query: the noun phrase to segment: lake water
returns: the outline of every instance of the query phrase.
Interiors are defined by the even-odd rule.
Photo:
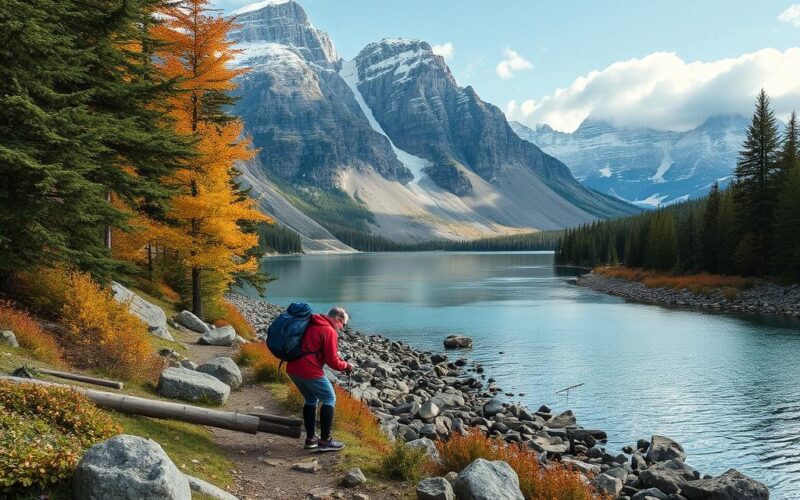
[[[566,279],[582,272],[575,269],[554,267],[551,253],[386,253],[374,254],[291,256],[265,259],[265,269],[280,279],[268,286],[266,299],[283,305],[296,300],[308,301],[320,312],[335,304],[348,307],[353,328],[403,341],[424,350],[443,351],[442,338],[451,333],[464,334],[474,338],[474,350],[450,354],[452,358],[461,355],[481,363],[504,391],[526,394],[512,399],[535,409],[546,403],[555,411],[573,409],[581,426],[608,431],[611,454],[656,432],[674,438],[686,448],[689,463],[704,473],[719,475],[732,466],[770,486],[773,498],[800,498],[800,321],[776,318],[714,314],[636,304],[569,284]],[[582,383],[567,396],[555,395],[558,390]]]

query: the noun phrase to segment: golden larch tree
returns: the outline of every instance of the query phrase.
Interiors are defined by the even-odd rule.
[[[201,279],[204,272],[212,271],[228,286],[238,272],[256,272],[258,263],[254,258],[245,258],[246,252],[258,244],[258,235],[243,231],[242,223],[269,220],[257,210],[253,200],[239,196],[234,182],[236,162],[251,159],[255,153],[242,133],[243,126],[240,120],[226,113],[225,107],[232,103],[229,93],[236,88],[235,78],[246,70],[233,68],[231,64],[236,53],[227,37],[233,22],[213,13],[206,0],[184,0],[170,5],[161,12],[163,22],[154,28],[154,35],[166,45],[157,53],[161,69],[167,76],[178,79],[181,91],[169,105],[179,133],[191,136],[195,140],[196,155],[165,182],[178,190],[178,194],[172,198],[168,215],[173,227],[164,240],[167,246],[177,251],[191,271],[193,312],[202,317]]]

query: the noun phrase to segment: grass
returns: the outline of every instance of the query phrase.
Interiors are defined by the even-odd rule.
[[[717,275],[707,273],[687,274],[683,275],[622,266],[606,267],[595,267],[593,272],[607,277],[639,282],[651,288],[688,289],[696,293],[709,294],[719,291],[728,298],[735,298],[739,291],[753,287],[756,282],[752,279],[739,276]]]
[[[198,477],[219,487],[223,488],[234,481],[229,472],[235,466],[214,443],[211,439],[209,431],[204,427],[187,423],[114,413],[113,418],[123,426],[125,433],[149,438],[159,443],[170,458],[182,472]],[[197,459],[197,464],[191,461]]]
[[[63,356],[62,351],[55,339],[48,333],[43,330],[35,318],[27,312],[15,307],[11,302],[0,301],[0,331],[9,330],[13,332],[20,346],[28,351],[37,359],[59,366],[63,365]]]

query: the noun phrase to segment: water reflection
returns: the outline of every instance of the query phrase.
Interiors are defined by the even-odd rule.
[[[685,444],[691,465],[716,475],[733,466],[769,484],[775,498],[791,498],[800,486],[800,439],[800,327],[797,321],[763,316],[736,316],[702,313],[635,304],[568,284],[566,278],[580,274],[581,269],[552,267],[552,254],[520,253],[477,254],[427,253],[284,257],[265,259],[266,270],[281,279],[269,285],[267,299],[281,304],[304,298],[320,310],[339,303],[350,308],[356,328],[406,341],[426,350],[440,350],[443,336],[455,332],[473,336],[476,346],[468,355],[484,364],[502,387],[527,395],[520,400],[533,407],[546,403],[559,409],[574,409],[583,425],[608,430],[612,452],[654,432],[670,436]],[[554,392],[580,382],[586,383],[566,398]]]

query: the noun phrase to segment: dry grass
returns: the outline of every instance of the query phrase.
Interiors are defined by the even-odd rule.
[[[346,390],[338,386],[334,386],[337,398],[336,407],[336,428],[352,435],[359,439],[364,446],[382,454],[389,452],[390,447],[389,441],[382,431],[376,418],[366,404],[350,395]]]
[[[63,356],[59,345],[51,335],[44,331],[35,319],[28,313],[16,308],[9,302],[0,301],[0,331],[9,330],[14,333],[20,346],[30,351],[34,357],[42,361],[61,366]]]
[[[630,268],[623,266],[613,267],[596,267],[593,272],[607,277],[640,282],[648,287],[653,288],[688,289],[696,293],[709,294],[720,289],[724,295],[735,297],[738,291],[752,287],[755,282],[751,279],[738,276],[716,275],[705,273],[682,275],[646,270],[639,268]]]
[[[237,363],[243,366],[251,366],[255,375],[256,380],[260,382],[279,382],[284,383],[289,381],[289,378],[280,366],[280,360],[271,353],[263,342],[249,343],[242,346],[237,359]]]
[[[603,499],[591,487],[585,484],[583,476],[578,472],[570,470],[556,463],[546,467],[541,466],[534,454],[518,445],[488,438],[477,432],[472,432],[465,436],[453,434],[448,441],[437,442],[437,448],[442,460],[440,471],[443,475],[450,471],[460,471],[477,458],[483,458],[490,461],[499,460],[507,462],[519,477],[521,491],[527,500],[578,500]]]
[[[248,340],[254,339],[256,335],[255,329],[252,325],[233,304],[226,301],[223,301],[222,306],[225,312],[225,317],[221,319],[234,328],[239,335]]]

